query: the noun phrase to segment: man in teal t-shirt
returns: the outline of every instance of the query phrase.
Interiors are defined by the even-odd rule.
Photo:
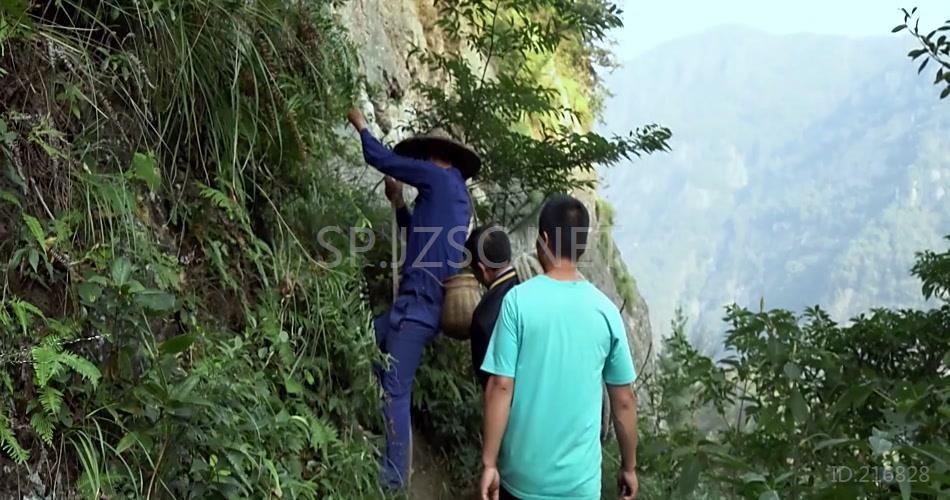
[[[515,498],[525,500],[570,499],[600,499],[601,487],[601,416],[603,383],[607,384],[623,457],[620,479],[622,498],[634,498],[638,487],[636,475],[636,401],[631,385],[636,376],[620,312],[600,290],[578,276],[576,265],[586,243],[590,217],[582,203],[566,195],[555,195],[548,200],[540,214],[538,253],[546,273],[517,286],[506,296],[481,369],[491,374],[486,391],[482,488],[482,499]]]

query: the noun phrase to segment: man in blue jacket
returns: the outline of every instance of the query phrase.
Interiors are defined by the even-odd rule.
[[[397,295],[391,309],[374,320],[377,343],[382,351],[391,356],[392,363],[380,376],[385,396],[384,409],[387,425],[387,443],[381,466],[381,478],[384,486],[397,489],[406,485],[409,473],[411,432],[410,407],[413,379],[425,347],[436,335],[439,329],[443,299],[443,282],[464,266],[464,249],[471,213],[469,196],[464,182],[478,173],[481,163],[476,153],[439,131],[405,140],[391,150],[383,146],[369,131],[360,110],[352,109],[347,118],[360,134],[365,162],[387,176],[386,191],[396,211],[398,224],[407,234],[404,264]],[[400,181],[418,189],[413,212],[409,211],[403,199]]]

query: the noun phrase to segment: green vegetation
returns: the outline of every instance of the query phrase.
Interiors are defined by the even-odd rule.
[[[835,324],[821,308],[809,308],[802,317],[783,310],[753,312],[736,306],[727,310],[727,358],[715,361],[701,354],[686,340],[681,319],[674,324],[674,335],[666,340],[657,375],[646,384],[649,401],[643,414],[640,458],[646,498],[945,498],[950,492],[950,346],[947,335],[950,313],[948,270],[950,252],[920,254],[913,273],[923,281],[925,298],[938,298],[942,305],[930,310],[874,310],[845,326]]]
[[[892,31],[896,33],[907,31],[916,39],[920,46],[909,52],[908,57],[915,61],[921,59],[918,73],[922,73],[932,61],[937,68],[934,84],[943,87],[940,98],[944,99],[950,96],[950,38],[950,19],[941,26],[934,29],[925,35],[919,28],[919,18],[916,7],[910,11],[903,9],[904,17],[904,23],[895,27]]]
[[[573,78],[551,73],[561,59],[573,54],[572,61],[587,60],[585,71],[578,73],[593,81],[590,61],[596,52],[595,45],[603,40],[607,30],[620,26],[619,10],[612,4],[598,0],[571,1],[557,0],[505,1],[463,0],[442,5],[437,25],[445,32],[453,48],[440,53],[420,51],[415,55],[449,86],[419,82],[416,87],[428,101],[412,125],[419,131],[438,126],[452,131],[483,154],[483,170],[475,185],[484,196],[476,206],[479,218],[512,225],[532,210],[531,195],[595,187],[594,165],[612,165],[623,159],[666,150],[670,131],[652,124],[621,136],[606,138],[582,127],[589,123],[597,89]],[[472,68],[468,51],[474,52],[483,68]]]
[[[331,233],[321,242],[319,230],[330,225],[366,228],[383,240],[388,221],[385,207],[339,171],[340,159],[360,161],[335,132],[359,88],[354,53],[333,14],[334,1],[202,0],[0,3],[0,259],[3,263],[0,308],[0,461],[13,460],[0,474],[0,496],[20,494],[3,488],[30,483],[35,492],[77,492],[84,497],[161,498],[377,498],[375,449],[380,435],[379,394],[370,366],[381,360],[369,326],[371,313],[388,303],[384,275],[370,263],[384,259],[388,244],[330,266],[336,256],[318,243],[350,248],[345,235]],[[424,85],[432,107],[420,112],[421,123],[467,124],[459,131],[489,155],[482,178],[485,189],[512,181],[527,185],[534,194],[583,185],[570,174],[620,157],[663,149],[667,132],[655,127],[626,139],[609,139],[559,126],[521,134],[512,123],[556,123],[562,117],[592,116],[594,93],[582,84],[588,76],[567,76],[574,108],[560,102],[565,90],[537,86],[528,72],[477,77],[457,52],[418,55],[441,71],[455,90],[443,95]],[[475,44],[486,65],[515,58],[548,61],[570,43],[571,64],[582,68],[590,53],[581,50],[620,22],[612,5],[599,2],[532,1],[491,4],[458,2],[445,7],[439,26],[459,44]],[[420,373],[414,404],[421,426],[450,454],[460,489],[476,466],[481,411],[465,345],[439,340]],[[484,24],[490,10],[505,27],[497,31]],[[500,212],[484,199],[478,207],[484,215]]]
[[[613,239],[611,234],[614,227],[614,211],[611,205],[599,197],[596,201],[596,212],[599,219],[599,230],[597,244],[602,255],[609,259],[610,273],[614,280],[619,294],[625,304],[633,304],[639,299],[636,290],[636,281],[627,269],[623,261],[622,256]]]
[[[352,101],[356,86],[352,51],[330,13],[330,2],[297,2],[205,0],[146,3],[118,0],[103,2],[0,3],[0,258],[3,262],[0,337],[4,358],[0,368],[0,447],[17,464],[30,464],[42,485],[60,492],[77,489],[84,497],[261,498],[271,497],[354,498],[376,495],[376,461],[361,429],[378,427],[377,394],[369,364],[379,356],[372,342],[360,260],[329,269],[308,230],[328,222],[357,226],[373,223],[366,195],[339,180],[327,161],[346,153],[332,130]],[[0,471],[0,497],[18,494],[4,489],[27,484],[25,467]]]

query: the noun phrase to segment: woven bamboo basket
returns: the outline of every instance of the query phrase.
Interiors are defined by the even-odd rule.
[[[482,290],[480,285],[472,274],[466,273],[461,273],[447,279],[444,284],[445,289],[441,320],[441,330],[450,337],[459,340],[468,340],[470,327],[474,311],[482,296]]]

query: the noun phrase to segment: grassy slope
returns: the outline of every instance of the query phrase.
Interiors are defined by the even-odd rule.
[[[361,428],[377,426],[377,395],[369,366],[376,357],[363,296],[362,261],[353,260],[331,269],[311,229],[328,224],[379,226],[365,195],[340,182],[330,160],[346,154],[332,130],[351,101],[355,90],[352,53],[330,14],[328,2],[309,2],[306,7],[282,3],[197,0],[139,10],[135,1],[71,3],[26,13],[6,2],[0,12],[0,118],[0,259],[4,262],[0,300],[0,338],[5,351],[22,348],[24,364],[0,364],[0,412],[1,484],[24,484],[28,470],[37,472],[36,489],[77,490],[85,496],[264,497],[279,494],[308,498],[376,497],[374,460]]]

